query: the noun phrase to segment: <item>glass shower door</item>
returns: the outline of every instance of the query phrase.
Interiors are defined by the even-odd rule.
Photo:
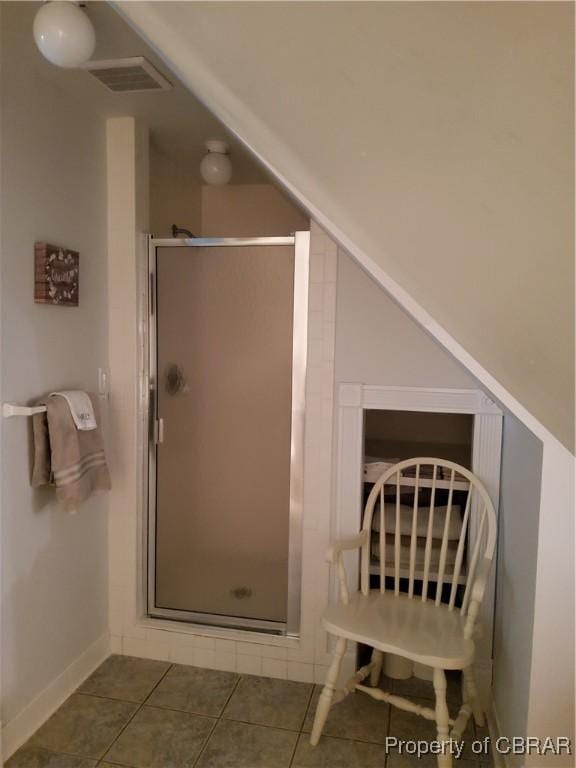
[[[285,630],[289,617],[291,588],[299,577],[299,545],[293,540],[301,510],[301,436],[305,355],[305,323],[302,329],[303,287],[307,293],[307,250],[305,264],[293,245],[211,245],[203,247],[157,247],[155,255],[155,303],[152,325],[156,436],[152,465],[155,505],[152,531],[152,614],[225,625]]]

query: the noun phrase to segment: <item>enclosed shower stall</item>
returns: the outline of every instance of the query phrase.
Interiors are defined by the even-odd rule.
[[[149,439],[147,505],[147,600],[149,616],[295,635],[299,628],[303,475],[303,444],[307,333],[309,232],[298,232],[288,237],[149,239],[148,384]]]

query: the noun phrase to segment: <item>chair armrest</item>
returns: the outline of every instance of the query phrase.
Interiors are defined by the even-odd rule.
[[[485,557],[480,564],[476,573],[470,594],[470,598],[464,630],[464,636],[467,638],[472,638],[480,606],[482,602],[486,588],[490,571],[492,560]]]
[[[335,564],[338,558],[342,552],[347,550],[358,549],[368,542],[369,536],[369,531],[363,531],[356,536],[350,538],[337,540],[328,550],[327,557],[328,562]]]
[[[492,559],[484,557],[480,564],[472,587],[471,596],[471,601],[475,602],[480,604],[483,600],[492,563]]]
[[[348,550],[358,549],[365,545],[369,540],[370,533],[366,530],[361,532],[359,535],[346,539],[342,539],[334,543],[329,549],[327,555],[327,560],[336,566],[340,589],[340,598],[344,604],[348,604],[349,600],[349,593],[347,583],[347,577],[343,561],[341,556],[343,551]]]

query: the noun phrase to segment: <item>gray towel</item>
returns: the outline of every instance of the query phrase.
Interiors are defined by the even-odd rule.
[[[79,505],[97,491],[109,490],[111,486],[103,446],[100,429],[82,431],[77,429],[67,401],[61,397],[49,397],[38,404],[47,406],[47,412],[33,415],[34,455],[34,463],[32,477],[32,487],[50,484],[55,485],[57,498],[66,511],[75,511]],[[90,394],[95,413],[97,413],[97,399]]]

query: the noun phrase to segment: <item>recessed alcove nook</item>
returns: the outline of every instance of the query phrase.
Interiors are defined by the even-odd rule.
[[[464,466],[469,456],[469,468],[482,480],[496,508],[499,502],[502,429],[502,411],[479,390],[459,390],[385,386],[341,383],[338,390],[338,435],[336,469],[336,529],[338,538],[356,534],[361,526],[365,484],[371,479],[366,473],[368,450],[384,446],[385,456],[373,457],[385,461],[391,458],[387,451],[391,450],[415,456],[438,456],[446,458],[455,451]],[[492,675],[492,629],[494,617],[495,575],[492,571],[481,613],[483,633],[478,643],[477,662],[478,681],[484,701],[488,701]],[[373,439],[378,426],[382,436],[393,433],[404,413],[410,416],[404,423],[414,431],[405,430],[401,442],[395,434],[389,442]],[[358,560],[350,558],[348,565],[351,585],[358,584]],[[478,528],[478,512],[472,506],[470,522],[471,536]],[[429,419],[415,420],[416,414],[435,414],[436,424]],[[471,426],[470,442],[461,443],[469,431]],[[445,427],[440,428],[442,414],[446,414]],[[380,411],[389,417],[377,419]],[[439,435],[444,435],[443,443],[438,443]],[[395,455],[393,460],[406,457]],[[337,589],[333,583],[332,594]],[[354,648],[348,653],[355,655]],[[429,446],[429,452],[422,451]]]

